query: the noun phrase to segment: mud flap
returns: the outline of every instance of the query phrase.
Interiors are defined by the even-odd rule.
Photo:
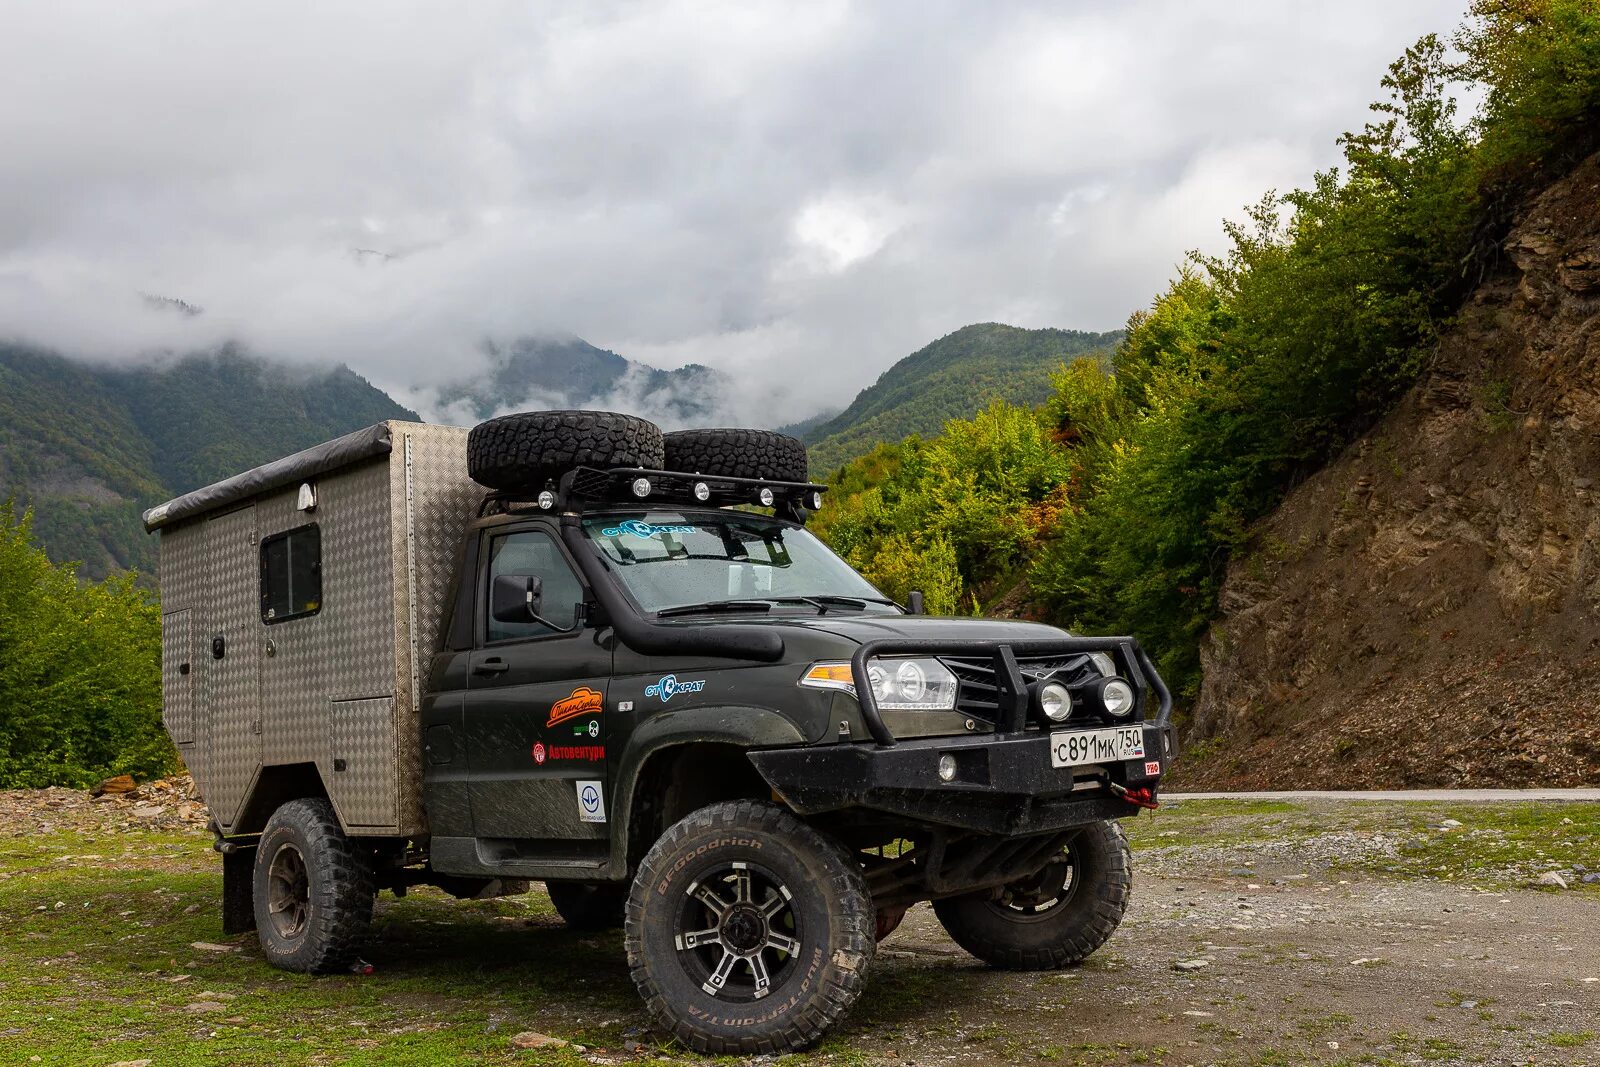
[[[237,934],[256,929],[252,895],[253,872],[256,849],[240,847],[223,854],[222,928],[225,934]]]

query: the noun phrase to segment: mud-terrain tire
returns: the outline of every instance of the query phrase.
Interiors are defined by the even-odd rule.
[[[271,817],[257,847],[252,883],[254,912],[260,944],[268,962],[283,969],[308,973],[325,973],[349,965],[372,919],[375,893],[371,861],[341,829],[330,802],[320,799],[300,799],[283,804]]]
[[[569,928],[581,931],[599,931],[623,928],[628,891],[626,884],[559,881],[546,882],[547,893],[556,910]]]
[[[1004,892],[992,891],[933,901],[934,911],[942,924],[959,946],[993,966],[1013,970],[1055,970],[1079,963],[1106,942],[1119,925],[1131,895],[1131,852],[1119,823],[1106,820],[1086,827],[1068,844],[1063,861],[1052,863],[1040,876],[1004,887]]]
[[[796,438],[777,432],[753,429],[722,428],[676,431],[664,435],[666,469],[681,472],[792,482],[806,482],[808,477],[808,460],[804,444]]]
[[[509,414],[479,424],[470,431],[467,444],[468,476],[489,489],[505,492],[537,491],[576,466],[663,468],[664,460],[662,433],[654,423],[632,416],[612,412],[577,410],[554,410]]]
[[[841,847],[778,806],[759,801],[735,801],[700,808],[667,830],[644,858],[628,899],[625,941],[630,970],[647,1007],[660,1025],[693,1049],[708,1054],[781,1054],[810,1046],[845,1015],[862,990],[875,949],[874,912],[859,865]]]

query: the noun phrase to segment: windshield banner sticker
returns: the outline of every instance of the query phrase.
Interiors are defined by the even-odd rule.
[[[627,520],[613,527],[609,527],[601,530],[602,536],[615,537],[625,534],[640,538],[650,538],[665,534],[692,534],[699,531],[695,525],[657,525],[638,520]]]
[[[568,696],[558,701],[551,707],[547,727],[551,727],[583,715],[603,712],[603,695],[585,686],[580,686]]]
[[[703,691],[705,684],[705,679],[680,681],[673,675],[667,675],[645,689],[645,697],[658,696],[664,704],[680,693],[698,693]]]

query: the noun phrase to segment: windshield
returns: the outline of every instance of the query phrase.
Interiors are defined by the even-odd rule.
[[[584,532],[609,563],[637,604],[646,612],[731,601],[793,603],[809,608],[853,606],[859,610],[884,610],[891,602],[816,538],[804,530],[761,515],[741,512],[689,513],[642,511],[588,517],[583,520]]]

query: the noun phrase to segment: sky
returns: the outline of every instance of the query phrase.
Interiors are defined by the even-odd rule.
[[[484,339],[567,333],[663,368],[705,362],[730,376],[727,417],[767,426],[842,407],[897,359],[969,322],[1111,330],[1154,299],[1190,249],[1221,250],[1223,221],[1271,189],[1291,189],[1338,160],[1337,135],[1363,124],[1387,64],[1423,32],[1450,32],[1466,0],[1019,2],[755,2],[410,3],[0,1],[0,335],[97,361],[146,359],[232,340],[291,364],[346,364],[428,415],[433,387],[482,373]],[[204,311],[190,316],[146,296],[177,298]]]

